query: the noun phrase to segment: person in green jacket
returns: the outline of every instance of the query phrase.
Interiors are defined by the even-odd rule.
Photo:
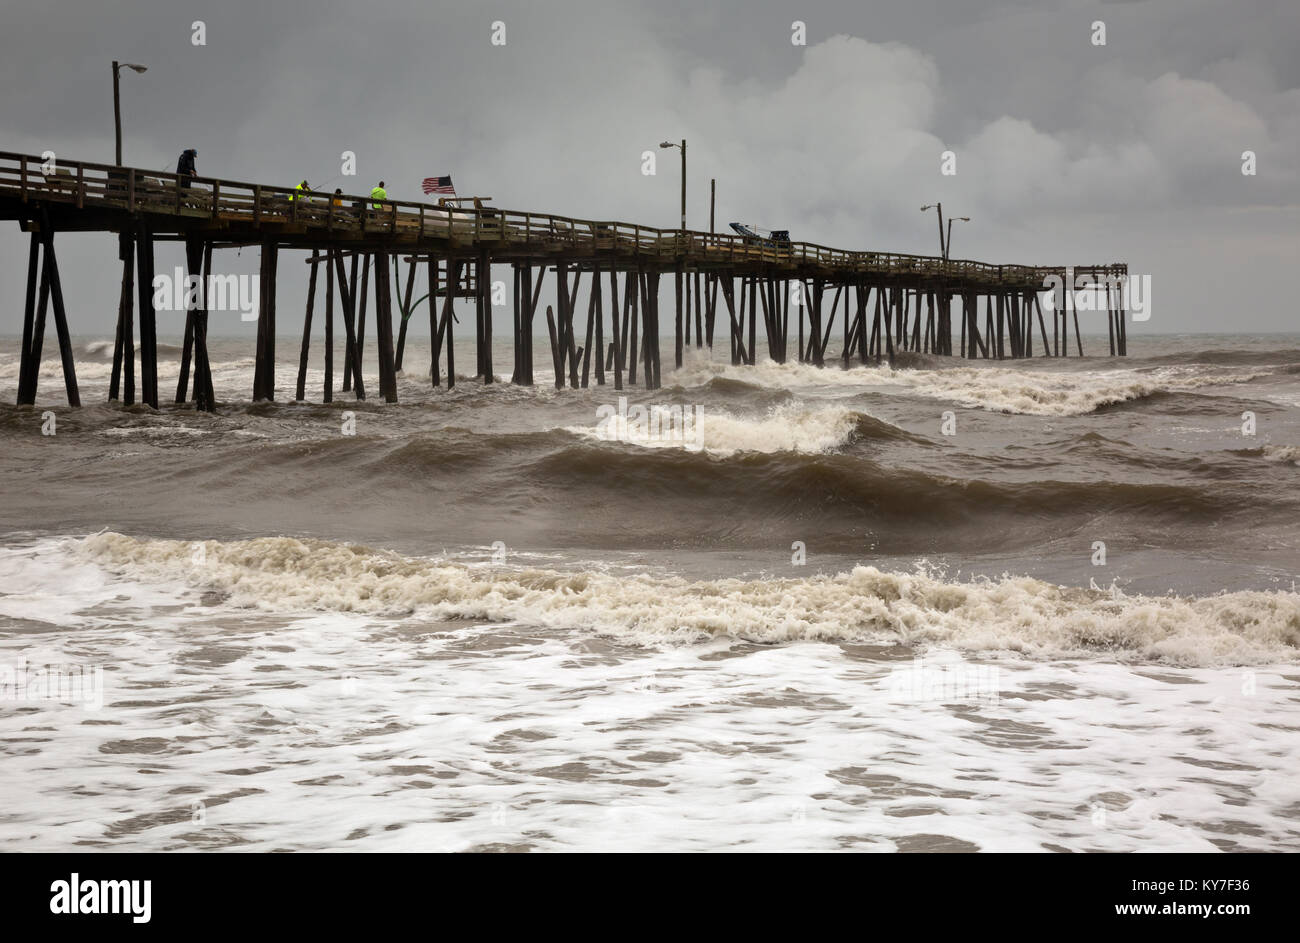
[[[372,190],[370,195],[373,200],[387,200],[388,196],[385,189],[385,182],[381,180]],[[383,208],[381,204],[377,202],[372,202],[372,209],[379,210]]]
[[[311,192],[308,182],[305,178],[294,189],[294,193],[289,196],[289,200],[292,202],[297,198],[305,195]]]

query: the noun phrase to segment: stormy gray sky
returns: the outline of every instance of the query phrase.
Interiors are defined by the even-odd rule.
[[[1121,260],[1152,278],[1152,319],[1131,331],[1297,330],[1294,300],[1284,288],[1300,257],[1300,4],[1292,0],[1147,0],[1143,2],[890,0],[506,2],[221,0],[18,3],[2,0],[0,149],[112,162],[111,59],[143,62],[147,74],[122,74],[126,164],[170,170],[183,147],[197,147],[200,174],[288,185],[302,178],[359,193],[383,177],[393,198],[418,200],[423,176],[451,173],[461,194],[487,195],[504,208],[676,226],[679,181],[676,151],[662,151],[656,176],[641,174],[641,153],[665,139],[689,141],[689,225],[707,229],[709,178],[717,177],[719,229],[732,219],[791,230],[793,238],[848,248],[937,253],[936,218],[918,207],[936,201],[973,221],[955,225],[953,256],[1008,263],[1083,264]],[[116,242],[111,236],[65,234],[57,240],[74,334],[111,336],[117,297]],[[0,332],[20,330],[27,238],[11,223],[0,234]],[[280,265],[279,328],[290,334],[301,320],[306,268],[284,256]],[[255,272],[257,251],[218,253],[225,271]],[[358,155],[357,178],[339,177],[344,150]],[[214,333],[254,333],[233,317],[214,324]],[[940,174],[940,153],[955,151],[957,174]],[[1246,149],[1257,154],[1257,175],[1240,172]],[[806,46],[790,42],[795,20],[806,22]],[[206,46],[192,44],[194,20],[206,24]],[[506,45],[490,43],[497,20],[506,23]],[[1106,45],[1091,42],[1097,20],[1105,23]],[[181,255],[161,251],[159,272]]]

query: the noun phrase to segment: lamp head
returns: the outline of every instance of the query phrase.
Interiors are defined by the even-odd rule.
[[[658,145],[662,148],[669,148],[675,146],[672,142],[665,141]]]
[[[143,65],[131,63],[121,63],[121,65],[130,69],[138,73],[143,73],[147,71],[147,67]]]

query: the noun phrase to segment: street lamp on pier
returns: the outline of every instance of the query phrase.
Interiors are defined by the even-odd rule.
[[[139,73],[143,73],[148,70],[146,66],[132,63],[124,63],[114,60],[112,64],[115,125],[115,166],[122,166],[122,137],[119,82],[120,68],[125,67]]]
[[[681,152],[681,192],[680,215],[680,228],[684,233],[686,229],[686,140],[684,139],[678,144],[667,141],[661,142],[660,147],[664,149],[675,147],[679,147]]]

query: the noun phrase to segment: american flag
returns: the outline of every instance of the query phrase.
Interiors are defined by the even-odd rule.
[[[422,185],[422,189],[425,194],[455,194],[454,187],[450,176],[435,176],[424,178]]]

